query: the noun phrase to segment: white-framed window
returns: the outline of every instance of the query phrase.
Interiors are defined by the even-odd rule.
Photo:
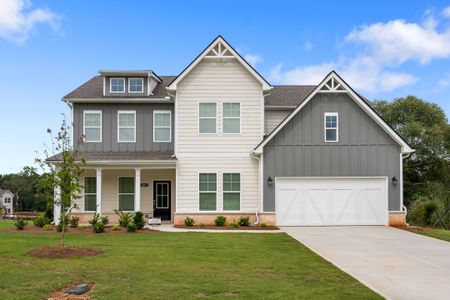
[[[325,113],[324,114],[324,136],[325,142],[338,142],[338,113],[334,112],[327,112]]]
[[[217,104],[215,103],[199,103],[199,133],[211,133],[213,134],[217,133]]]
[[[241,187],[241,177],[240,173],[223,173],[223,211],[240,211]]]
[[[98,110],[85,110],[83,113],[83,136],[85,142],[102,142],[102,111]]]
[[[7,214],[11,214],[11,209],[9,208],[7,208]]]
[[[135,142],[136,140],[136,111],[118,111],[118,142]]]
[[[118,180],[118,207],[120,211],[134,211],[135,186],[135,178],[133,177],[119,177]]]
[[[144,91],[144,79],[142,78],[129,78],[128,81],[128,92],[131,93],[143,93]]]
[[[222,116],[223,124],[222,129],[223,133],[240,133],[240,103],[225,103],[227,102],[223,103]]]
[[[96,211],[97,205],[97,193],[96,195],[97,190],[97,186],[96,177],[84,177],[84,211]]]
[[[124,93],[125,91],[125,78],[110,78],[110,93]]]
[[[11,198],[7,197],[9,198],[5,198],[5,203],[11,203]]]
[[[154,111],[153,114],[153,142],[171,142],[171,111]]]
[[[217,173],[199,173],[199,211],[217,211]]]

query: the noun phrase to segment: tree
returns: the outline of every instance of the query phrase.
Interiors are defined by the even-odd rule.
[[[45,159],[37,158],[36,161],[46,171],[39,182],[39,186],[50,202],[61,207],[61,212],[60,216],[53,216],[58,218],[62,227],[61,236],[61,247],[64,247],[64,240],[68,217],[71,211],[75,206],[74,201],[80,197],[82,186],[80,182],[80,177],[84,171],[85,160],[79,157],[78,153],[73,150],[70,135],[70,129],[64,118],[62,124],[57,134],[53,136],[52,131],[48,129],[51,141],[51,146],[44,151]],[[59,188],[59,196],[55,200],[54,190]],[[49,157],[56,158],[55,160],[49,161]]]
[[[437,184],[448,191],[439,191],[440,194],[449,194],[450,184],[449,162],[450,156],[450,127],[444,112],[438,105],[430,103],[414,96],[408,96],[404,98],[397,98],[393,102],[389,103],[385,101],[378,101],[374,103],[376,109],[386,122],[408,142],[415,151],[414,153],[404,160],[404,194],[405,204],[409,205],[419,197],[438,197],[435,188]]]

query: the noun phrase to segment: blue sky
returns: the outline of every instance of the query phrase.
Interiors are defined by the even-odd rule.
[[[450,116],[450,1],[442,1],[188,1],[125,1],[1,0],[0,5],[0,103],[2,120],[0,130],[2,145],[0,152],[0,174],[19,171],[23,166],[33,164],[36,150],[42,153],[44,142],[49,142],[46,128],[58,128],[62,118],[60,113],[70,114],[67,106],[60,101],[63,96],[96,74],[99,69],[151,69],[160,75],[177,75],[213,39],[220,33],[273,84],[316,84],[330,69],[336,69],[358,92],[371,99],[392,99],[412,94],[439,104]]]

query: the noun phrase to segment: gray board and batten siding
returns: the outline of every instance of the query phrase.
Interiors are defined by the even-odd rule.
[[[400,186],[392,183],[392,177],[400,178],[400,159],[401,147],[364,111],[345,93],[317,93],[264,147],[264,179],[263,184],[264,194],[263,209],[267,212],[275,212],[275,177],[321,177],[388,176],[388,183],[389,211],[400,211]],[[339,141],[331,144],[324,141],[324,112],[338,112],[338,123]],[[273,184],[267,184],[270,176],[273,180]]]

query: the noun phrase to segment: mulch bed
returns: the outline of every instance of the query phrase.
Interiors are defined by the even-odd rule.
[[[2,231],[15,232],[33,233],[54,234],[60,234],[60,232],[57,232],[55,226],[52,225],[52,230],[44,230],[43,228],[37,227],[30,223],[22,230],[18,230],[14,227],[6,229],[2,229]],[[86,226],[86,229],[81,230],[75,227],[67,227],[66,234],[77,234],[90,235],[94,235],[99,234],[92,231],[92,226]],[[126,229],[121,227],[120,230],[114,231],[111,226],[107,226],[109,227],[105,227],[105,232],[100,234],[130,234]],[[160,231],[148,229],[143,229],[141,230],[137,230],[136,233],[146,233],[148,234],[153,233],[157,233]]]
[[[93,299],[92,294],[92,292],[95,288],[95,284],[92,282],[88,282],[85,284],[88,284],[90,288],[90,291],[82,295],[70,295],[65,293],[65,291],[76,286],[76,284],[70,284],[66,286],[62,289],[52,294],[47,300],[89,300]]]
[[[194,229],[198,229],[219,230],[231,230],[229,231],[238,230],[244,230],[248,231],[261,230],[278,230],[280,229],[276,226],[268,226],[264,227],[256,226],[241,226],[237,228],[231,228],[227,226],[221,226],[207,225],[203,226],[197,225],[192,226],[178,225],[174,225],[175,228]]]
[[[431,228],[420,227],[414,226],[405,226],[401,227],[396,227],[403,230],[408,231],[415,233],[426,232],[431,232],[434,230]]]
[[[72,247],[66,247],[62,248],[62,247],[49,246],[35,249],[28,252],[28,255],[35,257],[44,258],[67,258],[87,256],[95,256],[104,252],[102,249],[96,248]]]

